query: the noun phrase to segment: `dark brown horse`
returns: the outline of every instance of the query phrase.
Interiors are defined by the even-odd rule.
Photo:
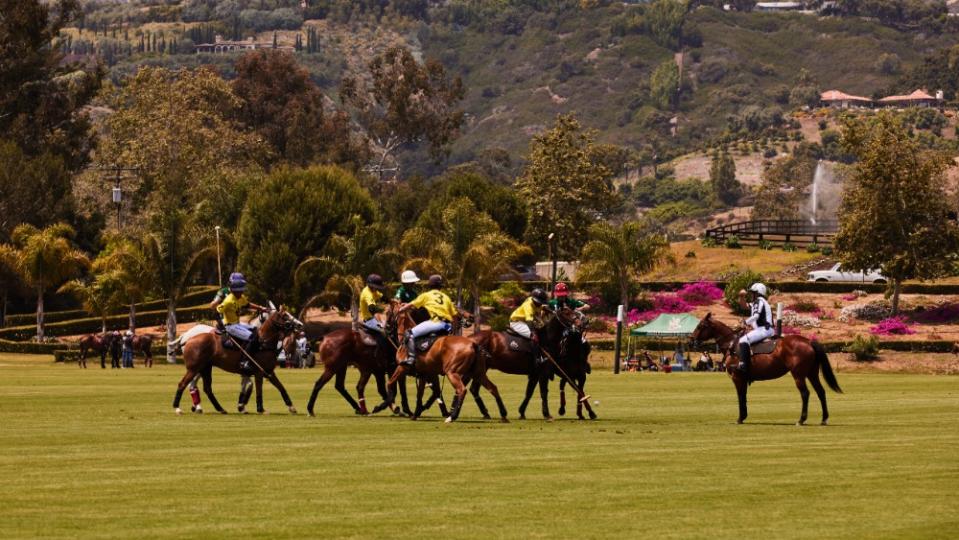
[[[577,418],[584,421],[583,410],[585,408],[591,420],[596,419],[597,415],[592,409],[588,399],[583,399],[587,375],[592,372],[589,363],[589,356],[591,352],[591,346],[584,338],[585,331],[588,325],[588,319],[581,312],[574,312],[573,317],[560,343],[556,360],[563,368],[565,373],[576,386],[579,393],[577,397]],[[559,387],[560,399],[559,416],[565,416],[566,400],[565,388],[568,383],[567,377],[561,377]]]
[[[732,379],[737,391],[739,402],[739,414],[738,423],[743,423],[747,416],[747,404],[746,397],[748,385],[755,381],[777,379],[788,373],[792,375],[802,399],[802,410],[798,425],[803,425],[807,418],[809,391],[806,385],[807,378],[813,387],[820,401],[822,409],[822,424],[826,426],[828,419],[828,411],[825,391],[819,379],[819,370],[830,389],[838,393],[842,392],[833,372],[826,353],[821,344],[798,335],[787,335],[781,339],[770,353],[753,355],[748,375],[736,370],[736,362],[727,362],[727,373]],[[713,340],[730,356],[736,357],[736,347],[742,332],[738,332],[712,317],[710,312],[700,322],[692,334],[693,343],[698,343]]]
[[[486,376],[485,358],[479,353],[478,345],[471,339],[459,336],[443,336],[437,338],[430,349],[424,353],[417,354],[415,364],[415,373],[418,379],[417,390],[417,407],[410,419],[417,419],[424,409],[422,398],[424,388],[427,381],[432,382],[434,391],[438,391],[438,378],[444,374],[456,391],[449,415],[445,421],[449,423],[455,421],[459,416],[467,391],[466,385],[472,380],[478,380],[496,399],[502,421],[507,422],[507,413],[497,388]],[[401,362],[408,356],[405,343],[398,348],[396,355],[398,365],[389,382],[393,384],[401,377],[410,373],[410,368]],[[398,335],[404,335],[416,324],[408,311],[397,315],[397,327]],[[391,390],[387,400],[392,403],[394,396]]]
[[[224,348],[221,336],[214,332],[212,328],[200,325],[181,337],[186,373],[178,385],[173,404],[176,414],[182,413],[179,406],[183,391],[198,373],[203,381],[204,391],[217,411],[226,414],[214,395],[212,389],[212,370],[214,366],[231,373],[242,374],[240,364],[245,357],[242,351],[232,348],[228,349]],[[265,378],[278,389],[289,411],[295,415],[296,411],[286,390],[275,374],[277,365],[278,345],[285,336],[299,329],[301,325],[292,315],[281,308],[270,313],[257,330],[260,346],[259,350],[252,355],[255,362],[253,375],[255,384],[257,409],[258,413],[264,413],[262,390],[262,382]]]
[[[86,359],[88,352],[95,352],[100,354],[101,362],[101,368],[105,369],[105,361],[106,355],[109,350],[112,338],[112,331],[104,334],[89,334],[84,336],[79,340],[80,354],[78,362],[78,367],[83,368],[87,367]]]
[[[377,343],[372,335],[368,335],[363,330],[347,328],[336,330],[324,336],[317,353],[324,370],[315,383],[307,408],[309,415],[314,416],[315,403],[319,393],[328,382],[335,377],[334,387],[359,416],[369,414],[365,398],[365,388],[372,375],[383,401],[373,409],[374,414],[390,406],[385,378],[394,364],[392,360],[396,347],[394,334],[396,302],[393,302],[386,314],[386,323],[388,338],[385,343]],[[347,369],[350,365],[356,366],[360,374],[356,387],[358,400],[354,400],[344,385]],[[403,410],[406,414],[412,414],[409,408],[405,385],[405,381],[400,381]]]
[[[525,395],[519,409],[520,418],[525,419],[526,410],[535,388],[539,386],[542,403],[542,413],[545,420],[552,420],[548,402],[548,385],[557,367],[548,361],[543,364],[536,364],[530,351],[512,349],[510,343],[517,339],[503,332],[483,331],[471,337],[478,345],[486,360],[487,369],[495,369],[508,374],[527,376],[528,380]],[[565,373],[572,377],[579,387],[584,383],[587,366],[582,365],[581,334],[576,334],[576,351],[569,348],[568,341],[575,328],[579,315],[571,309],[563,309],[552,316],[538,333],[541,346]],[[485,418],[489,417],[487,410],[479,394],[479,383],[475,381],[470,388],[479,409]],[[561,393],[562,401],[560,414],[565,414],[565,396]],[[561,382],[566,379],[561,375]]]
[[[133,336],[133,350],[135,355],[138,351],[144,355],[145,359],[144,363],[145,367],[152,367],[153,363],[153,358],[152,349],[154,336],[147,334],[137,334]]]

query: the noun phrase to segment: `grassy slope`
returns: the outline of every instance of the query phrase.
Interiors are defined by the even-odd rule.
[[[735,402],[729,382],[720,374],[595,374],[591,387],[602,420],[593,423],[525,421],[504,425],[479,421],[470,402],[463,422],[448,427],[431,418],[417,423],[385,417],[357,418],[330,387],[320,396],[318,418],[287,416],[173,416],[168,403],[182,368],[164,366],[120,372],[52,365],[42,357],[0,356],[0,500],[2,537],[280,537],[542,537],[773,538],[954,537],[959,530],[957,512],[959,395],[953,377],[838,374],[847,395],[830,394],[833,426],[793,427],[799,399],[789,379],[753,386],[751,425],[734,426]],[[317,371],[281,373],[301,408]],[[511,409],[515,409],[520,380],[497,376]],[[222,401],[232,401],[237,379],[217,373]],[[282,410],[276,391],[268,391],[268,408]]]
[[[721,247],[703,247],[699,241],[674,242],[671,246],[676,265],[664,266],[651,273],[646,279],[693,281],[701,279],[718,280],[723,275],[744,270],[751,270],[767,276],[772,276],[790,267],[823,257],[817,253],[808,253],[802,250],[791,252],[775,249],[768,251],[753,247],[747,247],[737,250],[732,250]],[[690,251],[697,255],[693,258],[685,257]]]
[[[673,53],[640,34],[614,38],[608,33],[615,9],[566,16],[554,32],[532,27],[520,37],[435,29],[424,44],[427,54],[441,58],[448,67],[463,75],[470,92],[465,107],[476,119],[454,149],[461,154],[492,146],[507,148],[517,156],[525,151],[530,132],[551,122],[554,115],[575,110],[586,124],[599,130],[602,141],[641,147],[655,127],[643,124],[651,109],[647,105],[636,108],[642,87],[658,64],[671,58]],[[706,62],[724,62],[728,74],[717,82],[698,83],[692,96],[682,106],[679,138],[666,145],[696,145],[696,141],[719,134],[726,126],[727,114],[738,114],[746,105],[779,106],[773,97],[778,86],[793,87],[800,69],[805,68],[824,89],[833,88],[869,95],[893,83],[897,77],[878,73],[874,64],[880,53],[893,52],[900,56],[904,70],[918,62],[923,54],[954,41],[951,37],[926,38],[912,33],[903,33],[866,20],[822,18],[796,14],[724,13],[711,8],[701,8],[691,15],[689,24],[700,28],[704,38],[700,62],[687,67],[696,77]],[[581,73],[561,82],[560,66],[565,61],[575,66]],[[540,88],[547,86],[567,101],[555,104]],[[596,61],[584,61],[589,53],[599,47],[603,47]],[[499,96],[483,97],[485,88],[495,89]]]

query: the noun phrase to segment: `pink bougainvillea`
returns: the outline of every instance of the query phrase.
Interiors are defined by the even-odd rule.
[[[874,335],[908,335],[916,333],[904,316],[886,318],[870,328],[870,333]]]
[[[662,293],[652,296],[653,308],[642,311],[635,309],[631,310],[627,315],[627,321],[633,325],[641,323],[647,323],[662,314],[689,313],[694,307],[677,295],[669,293]]]
[[[688,304],[696,306],[703,305],[708,305],[720,300],[724,297],[723,290],[718,287],[713,283],[709,282],[701,281],[699,282],[686,284],[675,294],[681,299]]]

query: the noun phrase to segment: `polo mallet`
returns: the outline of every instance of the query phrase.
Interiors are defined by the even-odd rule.
[[[577,392],[580,397],[578,399],[579,402],[587,402],[591,396],[585,394],[568,375],[549,353],[542,349],[540,351],[557,369],[570,386]]]

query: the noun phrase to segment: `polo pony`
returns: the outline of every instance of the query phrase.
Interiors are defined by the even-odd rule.
[[[214,366],[231,373],[242,374],[241,363],[245,357],[244,352],[236,348],[225,348],[223,344],[223,336],[217,333],[214,328],[206,325],[197,325],[185,334],[177,341],[177,345],[182,347],[186,373],[179,383],[173,402],[174,410],[178,415],[182,412],[179,406],[183,391],[198,374],[202,378],[204,391],[217,411],[226,414],[214,395],[212,389],[212,370]],[[296,414],[296,410],[286,390],[275,374],[277,365],[278,345],[285,337],[302,328],[302,323],[281,307],[270,312],[256,330],[260,345],[259,349],[252,355],[254,370],[252,374],[255,383],[257,412],[262,414],[266,412],[263,406],[262,384],[264,377],[278,389],[288,409],[292,414]]]
[[[825,390],[819,379],[820,370],[828,386],[837,393],[843,392],[839,386],[824,349],[820,343],[798,335],[788,335],[779,339],[771,351],[764,352],[755,345],[750,368],[747,375],[736,369],[736,362],[726,362],[726,371],[731,378],[737,391],[739,403],[739,415],[737,423],[742,424],[747,416],[747,402],[746,397],[749,384],[756,381],[777,379],[790,372],[802,399],[801,415],[797,425],[804,425],[807,419],[809,392],[805,382],[808,378],[819,399],[822,409],[822,425],[827,425],[828,413]],[[743,332],[735,330],[715,319],[708,313],[699,323],[690,337],[694,343],[698,343],[714,340],[727,355],[734,355],[736,345]]]

